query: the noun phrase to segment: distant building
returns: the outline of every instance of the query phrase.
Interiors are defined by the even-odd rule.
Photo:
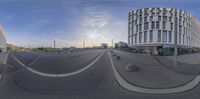
[[[7,44],[7,50],[10,51],[26,51],[27,49],[27,48],[13,45],[14,44]]]
[[[127,43],[120,41],[117,43],[117,48],[127,48],[128,47]]]
[[[7,45],[6,47],[7,44],[6,41],[6,36],[4,31],[2,27],[0,25],[0,54],[2,52],[6,52]]]
[[[107,43],[103,43],[99,46],[102,48],[108,48],[108,44]]]
[[[136,48],[142,52],[150,53],[160,55],[173,55],[174,50],[173,48],[175,41],[173,40],[177,39],[178,51],[179,54],[189,53],[193,52],[198,51],[200,50],[200,24],[198,20],[189,13],[179,9],[169,8],[141,8],[143,9],[139,9],[129,12],[128,17],[129,17],[128,24],[128,44],[132,47]]]

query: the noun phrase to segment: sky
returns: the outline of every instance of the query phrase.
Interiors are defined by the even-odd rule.
[[[5,33],[6,31],[7,42],[16,45],[26,47],[30,46],[33,47],[53,47],[54,39],[56,42],[56,47],[60,48],[73,46],[78,47],[82,47],[84,41],[86,47],[97,46],[101,43],[106,43],[111,44],[112,38],[114,42],[122,41],[127,42],[128,28],[128,12],[134,10],[141,8],[152,7],[159,7],[176,8],[184,10],[190,13],[199,20],[200,18],[200,0],[0,0],[0,24],[4,29]]]

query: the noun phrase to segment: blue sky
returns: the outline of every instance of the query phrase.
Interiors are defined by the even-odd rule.
[[[181,9],[185,10],[190,13],[198,19],[200,19],[200,13],[199,15],[200,7],[200,1],[196,0],[0,0],[0,23],[4,29],[7,35],[7,42],[13,44],[26,47],[29,45],[33,47],[39,47],[43,46],[48,47],[53,47],[53,40],[56,40],[57,44],[57,47],[67,47],[71,46],[82,47],[82,42],[85,41],[87,46],[98,45],[103,42],[110,43],[113,38],[115,42],[120,41],[127,41],[127,29],[128,11],[134,10],[138,8],[151,7],[169,7]]]

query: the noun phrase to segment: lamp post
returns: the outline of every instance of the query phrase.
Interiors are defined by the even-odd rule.
[[[175,23],[174,26],[175,24],[174,28],[175,26],[174,31],[174,66],[175,66],[179,65],[177,63],[177,25],[178,21],[177,23],[177,17],[175,17],[175,21],[174,19]]]

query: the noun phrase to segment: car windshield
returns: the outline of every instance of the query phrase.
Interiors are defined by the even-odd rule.
[[[196,0],[0,0],[0,99],[165,99],[169,98],[176,99],[194,99],[200,97],[199,91],[200,75],[200,16],[199,11],[200,1]]]

